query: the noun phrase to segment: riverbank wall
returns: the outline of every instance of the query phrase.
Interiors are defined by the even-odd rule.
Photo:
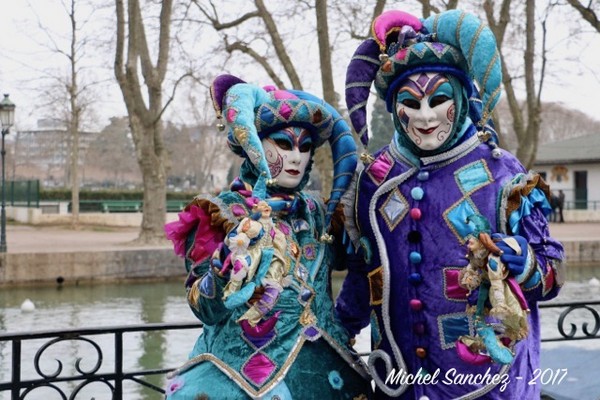
[[[84,283],[107,283],[150,280],[185,279],[185,271],[183,260],[174,254],[172,248],[149,248],[143,249],[91,251],[21,253],[5,253],[0,256],[0,286],[73,285]],[[563,241],[568,262],[567,279],[576,281],[593,277],[600,277],[600,241]]]
[[[7,253],[0,255],[0,287],[5,286],[67,285],[125,282],[134,281],[179,279],[183,282],[185,271],[183,260],[173,254],[173,250],[168,248],[162,249],[151,249],[117,250],[75,252],[23,253]]]
[[[80,214],[80,229],[70,228],[68,219],[60,220],[68,216],[57,214],[44,214],[38,209],[9,207],[9,216],[14,223],[8,225],[8,253],[0,253],[0,286],[75,285],[82,283],[106,283],[149,280],[185,279],[184,260],[174,254],[172,245],[165,239],[164,243],[153,246],[142,246],[135,244],[141,222],[141,213],[108,213]],[[600,222],[576,222],[550,223],[550,231],[552,236],[563,243],[567,260],[567,280],[579,280],[600,277]],[[167,222],[177,219],[177,213],[169,213],[166,218]]]

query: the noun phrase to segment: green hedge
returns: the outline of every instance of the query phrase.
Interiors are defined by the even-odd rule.
[[[139,190],[132,191],[130,190],[81,190],[79,193],[79,200],[143,200],[143,192]],[[39,194],[40,198],[40,201],[71,201],[71,191],[68,189],[41,189]],[[170,192],[166,194],[168,200],[190,200],[199,193],[193,192]]]

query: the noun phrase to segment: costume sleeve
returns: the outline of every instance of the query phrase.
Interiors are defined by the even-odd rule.
[[[518,174],[504,189],[506,228],[507,234],[523,236],[529,244],[528,258],[523,272],[515,277],[522,288],[525,296],[530,303],[551,299],[557,296],[565,280],[564,261],[564,252],[562,244],[550,236],[547,217],[552,209],[549,202],[550,194],[549,187],[538,174]]]
[[[336,302],[336,311],[337,315],[344,327],[348,330],[350,337],[354,337],[365,327],[370,323],[370,308],[369,297],[370,290],[366,264],[361,252],[347,255],[346,260],[347,270],[347,274],[343,282],[341,290]]]
[[[228,280],[220,275],[218,266],[221,261],[222,245],[226,233],[234,224],[222,217],[218,207],[212,202],[202,199],[196,199],[179,214],[179,220],[165,225],[165,231],[168,239],[173,242],[175,253],[180,256],[185,258],[185,267],[188,274],[185,284],[188,302],[193,312],[204,324],[213,325],[227,317],[230,312],[224,305],[222,300],[223,288]]]
[[[357,172],[348,190],[341,199],[344,215],[344,229],[342,242],[344,250],[342,256],[343,262],[333,264],[342,265],[347,269],[347,274],[343,282],[339,295],[336,300],[336,313],[342,324],[348,331],[352,338],[370,323],[370,288],[367,265],[364,254],[365,250],[361,244],[361,240],[355,219],[354,206],[356,195],[356,184],[359,172]]]

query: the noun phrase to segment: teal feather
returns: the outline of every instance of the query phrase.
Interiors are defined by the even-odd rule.
[[[231,294],[224,300],[224,304],[227,309],[233,310],[242,305],[246,303],[252,296],[256,288],[256,284],[254,282],[250,282],[245,285],[238,291]]]
[[[510,350],[499,341],[493,328],[480,321],[476,321],[476,330],[478,335],[482,337],[488,353],[491,358],[496,362],[504,365],[509,364],[513,361],[514,355]]]

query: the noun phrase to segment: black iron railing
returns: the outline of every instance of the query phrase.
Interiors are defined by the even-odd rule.
[[[584,301],[580,302],[550,303],[539,303],[539,307],[543,316],[544,309],[554,309],[565,308],[560,313],[557,323],[557,329],[560,336],[547,338],[543,337],[541,342],[551,342],[569,340],[579,340],[600,339],[600,315],[598,311],[600,308],[600,301],[591,301],[589,302]],[[578,325],[570,319],[580,309],[580,314],[577,319],[581,324],[581,329],[578,329]],[[569,329],[567,333],[565,324],[569,324]]]
[[[0,334],[0,344],[8,341],[11,345],[11,380],[7,382],[0,382],[0,393],[10,391],[12,400],[23,399],[29,399],[28,395],[34,390],[45,388],[55,395],[47,398],[78,399],[77,395],[85,388],[91,384],[104,385],[111,395],[106,397],[115,400],[123,400],[123,382],[131,381],[148,388],[157,393],[165,393],[163,388],[149,382],[146,377],[159,375],[164,376],[173,368],[161,368],[132,371],[124,371],[123,337],[125,333],[195,329],[200,327],[199,323],[155,323],[149,324],[113,327],[61,330],[28,333],[6,334]],[[82,367],[82,358],[77,358],[68,361],[73,363],[77,373],[70,376],[62,376],[64,360],[57,359],[57,369],[52,372],[44,372],[40,362],[45,352],[58,343],[67,341],[79,341],[86,342],[94,348],[97,357],[93,366],[86,368]],[[22,348],[27,342],[40,339],[49,339],[36,352],[33,362],[33,367],[38,375],[38,379],[22,380]],[[106,335],[112,336],[114,345],[114,365],[109,368],[110,372],[99,372],[105,359],[103,350],[96,340],[91,340],[90,336]],[[57,385],[65,382],[75,382],[77,386],[67,395],[65,387]]]
[[[113,400],[123,400],[123,382],[130,381],[148,388],[158,395],[165,393],[164,389],[148,381],[149,376],[164,376],[173,368],[162,368],[124,371],[123,338],[124,333],[158,331],[170,331],[200,328],[198,323],[158,323],[139,325],[82,329],[60,330],[28,333],[0,334],[0,344],[9,343],[11,347],[12,360],[11,365],[11,381],[0,382],[0,394],[10,392],[12,400],[22,399],[26,400],[31,392],[43,387],[54,392],[62,399],[74,400],[83,389],[92,384],[100,384],[105,386]],[[600,300],[589,302],[579,302],[540,304],[542,316],[547,309],[558,310],[564,308],[559,314],[556,328],[560,336],[542,338],[542,342],[553,342],[558,341],[600,339]],[[74,365],[76,373],[69,376],[62,376],[63,368],[63,361],[57,359],[57,369],[51,373],[43,372],[39,362],[46,350],[60,342],[79,341],[86,342],[94,348],[97,358],[94,365],[86,368],[82,367],[81,358],[70,360]],[[22,379],[22,348],[28,341],[49,339],[37,349],[33,362],[33,366],[39,377],[35,379]],[[104,361],[104,351],[97,341],[89,337],[99,335],[112,336],[114,344],[114,364],[109,372],[101,372],[100,369]],[[58,384],[66,382],[74,382],[76,386],[68,391]],[[573,319],[581,323],[581,328],[575,323],[569,321]],[[575,313],[579,313],[576,318],[572,318]],[[566,330],[566,324],[571,325]]]

